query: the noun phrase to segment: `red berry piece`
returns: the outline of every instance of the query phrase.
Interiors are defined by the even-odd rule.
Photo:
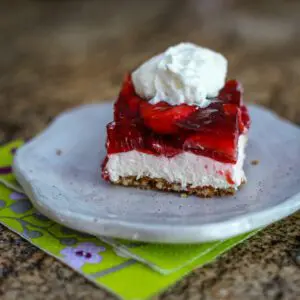
[[[186,139],[183,148],[185,150],[190,151],[196,154],[207,156],[220,161],[231,163],[236,163],[237,159],[237,139],[238,135],[233,133],[234,134],[223,136],[217,136],[201,134],[198,133]]]
[[[144,100],[139,97],[135,92],[133,84],[130,75],[127,75],[124,80],[123,83],[121,91],[117,100],[115,104],[114,111],[115,120],[118,120],[126,118],[134,119],[134,118],[138,117],[139,113],[139,111],[140,103],[144,101]]]
[[[238,106],[241,106],[243,102],[243,88],[241,84],[236,80],[228,80],[225,84],[225,86],[220,90],[218,98],[220,99],[224,102],[228,103],[235,104]]]
[[[233,104],[223,104],[223,107],[225,114],[233,116],[237,115],[239,128],[239,132],[242,133],[246,130],[244,122],[242,118],[242,113],[241,108],[240,108]]]
[[[143,131],[139,129],[138,124],[130,121],[121,121],[119,122],[112,122],[107,125],[107,141],[106,145],[108,154],[123,152],[127,152],[135,149],[139,150],[144,148]]]
[[[211,126],[219,117],[219,108],[208,107],[206,108],[198,108],[195,112],[191,114],[186,118],[177,122],[177,126],[184,130],[189,131],[199,131],[208,130]]]
[[[164,136],[155,135],[151,135],[146,138],[145,143],[147,148],[151,149],[152,153],[156,155],[161,155],[165,156],[169,158],[174,156],[182,152],[182,144],[176,143],[176,141],[173,141],[171,137],[168,138]]]
[[[165,102],[160,102],[154,105],[153,105],[145,101],[140,105],[140,113],[143,120],[146,126],[155,132],[161,134],[176,134],[179,130],[177,123],[186,118],[198,109],[194,106],[185,105],[172,106]]]
[[[239,134],[239,127],[238,116],[235,104],[233,107],[229,106],[227,107],[226,112],[221,110],[218,113],[215,119],[211,123],[207,124],[202,124],[196,132],[188,137],[185,141],[183,147],[184,150],[188,150],[198,154],[204,155],[225,162],[235,163],[237,158],[236,153],[237,142]]]

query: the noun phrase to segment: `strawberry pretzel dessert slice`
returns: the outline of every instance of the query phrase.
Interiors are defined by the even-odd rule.
[[[226,81],[227,69],[227,61],[224,56],[211,50],[189,43],[181,43],[150,59],[130,74],[125,77],[121,91],[114,107],[114,120],[107,125],[107,155],[102,165],[102,177],[109,182],[126,186],[133,186],[145,189],[154,189],[192,194],[203,197],[219,196],[229,194],[234,194],[246,180],[243,168],[248,131],[250,124],[249,112],[243,102],[243,90],[241,84],[235,80]]]

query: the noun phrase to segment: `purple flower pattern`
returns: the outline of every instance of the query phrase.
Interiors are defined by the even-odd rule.
[[[12,173],[12,167],[10,166],[3,166],[1,167],[0,168],[0,175],[7,175]]]
[[[27,199],[28,197],[24,194],[16,192],[12,192],[10,195],[10,199],[13,200],[17,201],[20,200]]]
[[[78,269],[82,267],[85,263],[91,263],[93,264],[98,263],[102,261],[102,257],[97,253],[106,251],[105,247],[94,245],[96,244],[88,242],[84,242],[79,244],[75,247],[67,247],[63,249],[60,253],[64,256],[64,260],[72,267],[76,269]]]

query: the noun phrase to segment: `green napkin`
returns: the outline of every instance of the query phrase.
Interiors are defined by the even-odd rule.
[[[105,237],[100,237],[101,240],[115,248],[120,255],[131,258],[147,265],[160,273],[167,275],[180,269],[185,266],[190,264],[199,258],[211,252],[215,248],[221,245],[225,241],[220,241],[198,244],[184,244],[180,245],[148,243],[137,243]]]
[[[44,251],[55,257],[87,278],[123,299],[146,299],[169,287],[194,269],[212,261],[218,256],[255,233],[249,233],[223,241],[194,245],[165,245],[138,243],[102,237],[102,241],[95,237],[69,229],[50,220],[38,212],[32,205],[16,181],[11,169],[12,159],[16,148],[22,145],[22,141],[16,141],[0,148],[0,186],[0,222],[4,225]]]

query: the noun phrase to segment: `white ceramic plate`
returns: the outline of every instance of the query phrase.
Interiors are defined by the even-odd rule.
[[[112,104],[100,104],[80,107],[58,117],[50,127],[18,151],[14,163],[16,176],[38,210],[50,218],[69,227],[95,235],[101,235],[145,241],[171,243],[192,243],[223,239],[255,229],[269,224],[291,214],[300,208],[300,131],[298,127],[280,119],[270,112],[258,107],[250,107],[252,125],[247,153],[246,170],[248,182],[235,196],[209,199],[200,199],[196,197],[181,198],[177,194],[141,190],[110,185],[100,178],[100,164],[105,155],[105,125],[112,120]],[[249,163],[253,160],[259,160],[259,164],[255,166]]]

